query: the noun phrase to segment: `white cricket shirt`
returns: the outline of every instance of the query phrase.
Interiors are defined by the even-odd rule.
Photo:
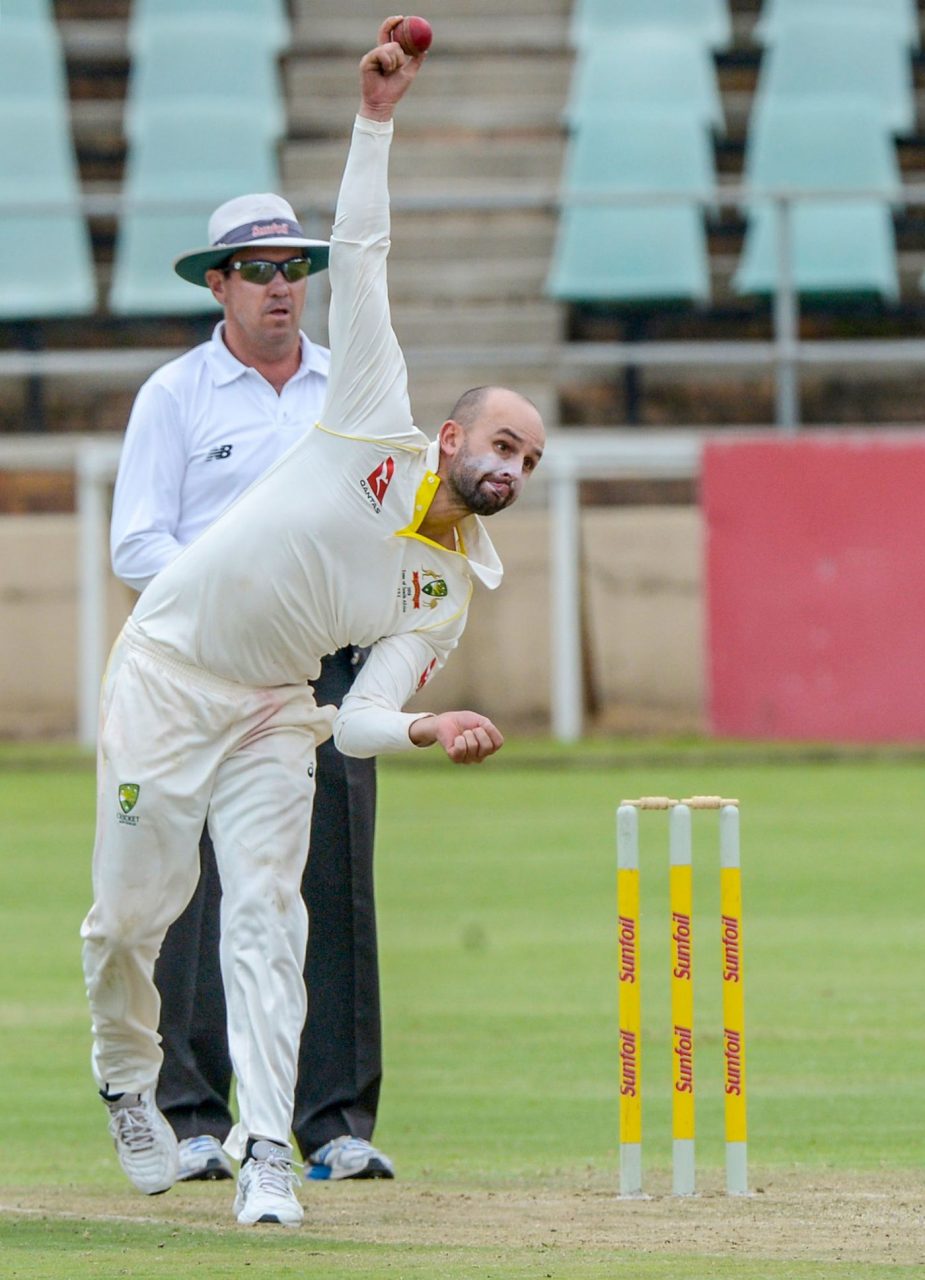
[[[261,374],[237,360],[223,341],[224,322],[217,324],[211,339],[156,371],[139,390],[131,412],[119,464],[113,502],[110,543],[114,573],[128,585],[140,591],[318,420],[325,396],[329,361],[328,349],[313,344],[301,333],[301,365],[279,394]]]
[[[405,702],[449,656],[464,628],[474,575],[491,588],[501,581],[501,564],[478,518],[470,515],[458,527],[458,550],[450,551],[416,532],[438,488],[438,449],[413,424],[408,397],[405,363],[391,327],[386,277],[389,231],[387,168],[393,126],[357,117],[342,183],[331,243],[330,378],[321,421],[170,564],[146,589],[133,612],[134,625],[167,652],[227,679],[256,687],[299,683],[317,676],[321,658],[348,644],[374,647],[335,720],[335,741],[345,754],[364,755],[411,746],[407,727],[417,716],[400,712]]]

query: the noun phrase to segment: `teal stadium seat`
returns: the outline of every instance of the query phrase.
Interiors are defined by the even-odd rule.
[[[561,215],[546,289],[554,298],[576,302],[632,304],[707,301],[709,297],[709,266],[702,205],[715,197],[712,150],[706,129],[689,113],[664,109],[625,108],[600,118],[586,120],[569,142],[564,169]],[[690,199],[669,203],[644,200],[619,204],[581,203],[582,194],[673,192],[689,195]]]
[[[228,19],[248,22],[252,41],[265,40],[270,49],[280,54],[291,42],[291,28],[284,0],[133,0],[129,24],[129,46],[133,52],[145,40],[147,32],[165,22],[171,23],[178,18],[224,24]]]
[[[755,38],[761,44],[771,44],[776,40],[784,27],[795,20],[808,19],[837,23],[851,22],[856,18],[873,18],[885,29],[895,30],[910,48],[918,48],[921,42],[919,10],[917,0],[764,0],[761,16],[755,30]]]
[[[636,27],[652,27],[674,31],[686,30],[707,47],[714,49],[728,49],[732,39],[732,27],[728,0],[576,0],[572,13],[570,40],[576,46],[589,46],[606,34],[615,34]]]
[[[3,0],[0,4],[0,22],[19,21],[37,22],[41,24],[54,24],[55,18],[53,0]]]
[[[725,123],[714,63],[709,51],[687,32],[655,28],[638,28],[619,35],[608,34],[578,53],[566,115],[570,127],[579,126],[584,120],[627,106],[659,106],[684,108],[718,133],[725,133]]]
[[[798,293],[806,295],[876,295],[888,301],[898,297],[898,276],[891,204],[900,201],[901,181],[895,148],[863,98],[830,100],[806,99],[794,104],[775,103],[767,106],[752,123],[746,144],[745,184],[758,195],[775,189],[879,192],[881,197],[809,200],[792,205],[792,277]],[[756,200],[748,209],[749,220],[743,253],[732,283],[739,294],[769,294],[778,287],[776,209],[767,201]]]
[[[767,105],[829,95],[867,96],[872,112],[878,112],[884,127],[899,135],[913,132],[916,119],[912,64],[909,49],[897,32],[874,17],[835,22],[807,17],[787,22],[764,53],[753,108],[759,112]]]
[[[0,0],[0,21],[2,28],[0,43],[0,101],[20,100],[25,104],[33,101],[59,103],[65,110],[68,99],[65,67],[57,28],[52,22],[34,19],[21,19],[7,14],[4,0]]]
[[[233,107],[224,104],[199,104],[192,113],[185,104],[152,107],[135,119],[129,148],[123,192],[129,204],[119,223],[108,309],[115,314],[172,314],[205,313],[219,309],[208,291],[178,278],[171,267],[175,258],[196,245],[205,244],[208,216],[221,202],[246,192],[279,190],[276,133],[245,104]]]
[[[231,106],[246,105],[280,137],[285,129],[285,110],[276,51],[254,39],[254,23],[230,18],[220,22],[211,19],[177,18],[173,22],[161,21],[140,31],[133,53],[125,109],[125,133],[132,138],[137,116],[150,108],[168,104],[186,103],[190,109],[190,120],[194,122],[196,106],[225,102]]]
[[[48,101],[0,98],[0,278],[0,315],[5,321],[91,314],[96,308],[96,290],[91,243],[87,224],[80,207],[78,174],[68,117],[61,101],[54,99]]]

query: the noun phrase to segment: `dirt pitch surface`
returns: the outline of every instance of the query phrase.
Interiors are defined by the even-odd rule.
[[[777,1260],[920,1265],[925,1261],[925,1177],[914,1172],[812,1175],[776,1171],[766,1177],[753,1175],[754,1194],[747,1198],[727,1198],[715,1182],[689,1201],[672,1198],[656,1183],[652,1199],[622,1202],[597,1176],[582,1186],[486,1189],[393,1182],[307,1185],[300,1194],[307,1211],[303,1232],[309,1237],[400,1246],[572,1248]],[[132,1194],[82,1193],[75,1186],[0,1192],[2,1215],[147,1223],[213,1229],[231,1228],[232,1183],[181,1185],[168,1196],[146,1199]]]

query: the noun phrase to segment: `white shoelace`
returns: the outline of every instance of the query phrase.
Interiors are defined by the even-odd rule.
[[[154,1132],[146,1109],[142,1105],[120,1108],[112,1112],[115,1135],[122,1144],[134,1153],[152,1148],[156,1145]]]
[[[251,1160],[252,1172],[251,1176],[258,1190],[267,1193],[286,1196],[291,1194],[293,1186],[298,1185],[298,1180],[293,1167],[293,1162],[285,1157],[273,1155]]]

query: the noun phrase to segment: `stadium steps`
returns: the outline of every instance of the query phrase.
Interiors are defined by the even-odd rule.
[[[402,134],[424,132],[446,136],[473,130],[485,137],[513,131],[558,130],[573,62],[571,51],[555,46],[534,53],[494,51],[491,55],[441,51],[439,55],[439,76],[423,74],[400,110],[399,123]],[[356,110],[355,57],[332,54],[320,58],[315,51],[309,56],[289,56],[286,77],[289,106],[289,138],[331,135],[342,137]]]
[[[515,0],[505,3],[501,14],[496,0],[466,0],[447,3],[436,1],[422,6],[433,25],[440,56],[460,54],[486,56],[486,43],[490,41],[491,55],[508,54],[519,56],[566,49],[570,6],[560,0],[528,4]],[[296,57],[349,52],[356,62],[370,45],[370,38],[383,14],[382,7],[351,3],[351,13],[344,14],[333,7],[323,9],[318,4],[296,2],[291,55]]]
[[[526,309],[516,303],[496,302],[482,304],[478,309],[479,323],[477,338],[479,345],[485,347],[501,346],[510,341],[511,334],[517,332],[518,341],[526,345],[551,344],[558,342],[561,336],[561,316],[559,307],[555,303],[549,302]],[[473,344],[473,332],[470,317],[459,308],[432,305],[429,297],[420,303],[409,299],[403,304],[396,320],[396,329],[404,347],[422,349],[429,345],[440,348]]]
[[[411,142],[396,141],[390,161],[390,177],[393,194],[396,198],[425,197],[437,200],[448,195],[477,199],[482,197],[551,198],[557,189],[564,143],[559,136],[523,139],[502,136],[489,138],[481,136],[419,138]],[[345,141],[289,142],[284,146],[283,169],[285,182],[290,189],[308,188],[330,200],[336,193],[345,158]]]

